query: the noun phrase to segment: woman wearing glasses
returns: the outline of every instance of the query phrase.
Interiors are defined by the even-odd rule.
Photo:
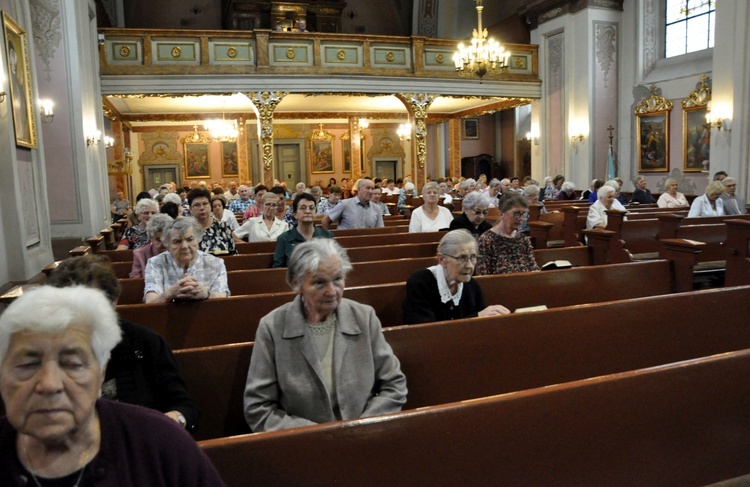
[[[402,305],[405,324],[414,324],[510,313],[507,309],[500,305],[487,306],[481,288],[472,277],[477,259],[477,244],[475,238],[467,230],[459,229],[448,232],[440,241],[437,251],[437,265],[417,271],[411,275],[406,284],[406,296]]]
[[[262,215],[258,217],[250,218],[237,229],[233,233],[235,240],[240,241],[246,240],[249,242],[274,241],[283,233],[288,230],[288,224],[276,216],[277,207],[279,203],[279,196],[271,192],[266,192],[261,198]]]
[[[450,225],[450,230],[463,229],[467,230],[473,235],[475,239],[492,227],[485,219],[490,205],[491,196],[484,192],[473,191],[467,194],[464,198],[462,205],[463,214],[453,219]]]
[[[315,199],[310,193],[301,193],[295,197],[292,207],[294,216],[296,217],[297,225],[288,231],[281,234],[277,239],[275,251],[273,267],[286,267],[296,246],[301,243],[317,238],[333,238],[333,233],[320,227],[314,225],[314,221],[316,210],[316,204]]]
[[[500,202],[500,208],[501,216],[492,228],[479,237],[478,242],[479,258],[476,266],[478,275],[501,274],[540,270],[534,259],[532,246],[529,238],[517,231],[528,209],[528,202],[524,196],[517,194],[512,194],[503,198]]]
[[[211,209],[211,193],[206,189],[192,189],[187,196],[190,210],[193,216],[203,232],[203,236],[199,245],[200,250],[209,253],[216,255],[229,254],[237,254],[234,241],[232,237],[232,232],[228,225],[217,220],[214,216]]]

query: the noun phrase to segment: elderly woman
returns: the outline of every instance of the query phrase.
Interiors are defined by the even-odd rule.
[[[159,214],[153,216],[149,221],[146,228],[149,240],[149,244],[137,249],[133,253],[133,262],[129,276],[131,278],[142,278],[148,260],[153,257],[165,251],[166,249],[161,240],[164,230],[172,224],[173,220],[169,215],[163,214]]]
[[[556,197],[556,200],[576,200],[577,198],[575,192],[575,183],[569,181],[565,181],[562,185],[560,190]]]
[[[408,196],[415,197],[417,196],[414,184],[410,182],[406,182],[402,190],[399,194],[397,202],[397,208],[399,213],[403,213],[403,208],[406,204],[406,200]]]
[[[684,195],[677,191],[678,187],[678,181],[673,178],[667,178],[664,184],[665,192],[661,194],[657,202],[657,206],[661,208],[668,208],[688,206],[688,202]]]
[[[163,338],[153,330],[123,319],[118,319],[123,339],[112,351],[102,388],[102,397],[151,408],[162,412],[188,430],[192,430],[200,416],[198,408],[187,392],[171,350]],[[57,287],[67,287],[83,285],[103,291],[114,307],[121,293],[121,286],[106,255],[85,255],[64,260],[49,276],[48,284]]]
[[[613,206],[615,199],[616,190],[613,186],[604,185],[597,191],[597,201],[589,207],[586,224],[586,229],[601,228],[606,228],[608,219],[606,212],[607,210],[614,209]]]
[[[111,485],[222,486],[223,482],[206,456],[180,426],[160,412],[100,398],[110,353],[122,337],[114,307],[101,291],[84,287],[58,288],[44,286],[23,295],[8,307],[0,319],[0,393],[8,415],[0,421],[0,485]]]
[[[423,187],[422,194],[424,203],[412,212],[409,225],[409,233],[414,233],[433,232],[448,228],[453,218],[451,211],[447,208],[439,205],[439,185],[435,182],[428,182]]]
[[[147,263],[145,275],[144,301],[148,303],[178,300],[197,300],[226,297],[229,295],[225,265],[222,259],[199,250],[199,243],[202,237],[202,228],[193,218],[182,218],[172,223],[163,233],[162,240],[168,251],[151,258]]]
[[[234,213],[228,210],[226,198],[222,195],[216,195],[211,197],[211,203],[212,213],[215,219],[224,224],[231,230],[233,231],[239,228],[239,224]]]
[[[720,197],[724,192],[724,187],[721,181],[712,181],[706,188],[704,195],[698,197],[693,201],[688,214],[688,218],[695,217],[720,216],[724,216],[723,202]]]
[[[190,209],[195,221],[200,227],[202,231],[202,238],[199,244],[200,250],[217,255],[224,254],[237,254],[234,241],[232,237],[232,232],[226,224],[219,221],[215,218],[211,210],[211,193],[205,189],[193,189],[188,195],[188,200]]]
[[[498,200],[501,193],[502,185],[501,181],[494,177],[490,182],[488,186],[487,193],[489,197],[488,204],[488,208],[496,208],[498,205]]]
[[[275,241],[282,234],[288,230],[288,226],[284,221],[277,218],[276,214],[277,208],[280,203],[280,199],[275,193],[267,192],[261,198],[262,212],[262,216],[249,219],[233,232],[234,238],[239,242],[247,239],[248,242]]]
[[[159,208],[155,200],[143,198],[137,202],[134,212],[138,220],[138,224],[127,228],[124,233],[117,250],[137,249],[147,244],[149,240],[146,231],[146,226],[151,217],[159,213]]]
[[[315,212],[316,207],[314,197],[307,193],[302,193],[295,198],[292,206],[298,225],[288,231],[283,233],[278,237],[275,250],[273,267],[286,267],[296,246],[314,238],[333,238],[333,233],[320,227],[314,225]]]
[[[414,324],[501,314],[508,314],[509,310],[499,304],[487,307],[481,288],[472,277],[477,258],[477,244],[475,238],[466,229],[449,231],[440,241],[437,251],[437,265],[417,271],[410,276],[406,285],[406,296],[402,305],[405,324]]]
[[[539,200],[540,187],[534,184],[530,184],[526,186],[524,196],[530,204],[535,204],[539,206],[539,213],[544,214],[548,213],[544,202]],[[529,217],[529,212],[526,212],[520,225],[518,231],[524,235],[529,236],[530,232],[528,223]]]
[[[539,270],[534,258],[530,239],[517,231],[528,208],[528,202],[524,196],[517,194],[510,194],[503,198],[500,203],[501,216],[493,227],[479,237],[478,244],[479,256],[477,266],[477,274],[481,275],[525,272]]]
[[[451,221],[449,228],[450,230],[463,229],[467,230],[473,235],[475,239],[492,227],[492,225],[485,221],[486,216],[490,205],[490,196],[485,192],[474,191],[469,193],[464,197],[462,205],[462,214]]]
[[[346,274],[352,268],[346,253],[333,239],[315,239],[297,246],[289,262],[286,281],[298,295],[293,301],[278,308],[261,319],[255,340],[244,396],[244,415],[253,432],[270,431],[400,411],[406,400],[406,381],[398,360],[383,336],[380,323],[372,308],[343,298]]]

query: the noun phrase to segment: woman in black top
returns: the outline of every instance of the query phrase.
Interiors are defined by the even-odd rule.
[[[462,209],[463,213],[459,216],[453,219],[450,225],[450,230],[463,229],[467,230],[476,238],[493,226],[485,221],[490,201],[490,196],[485,192],[472,191],[465,196],[462,203]]]
[[[508,314],[509,310],[500,305],[487,306],[481,288],[472,277],[477,260],[477,244],[475,239],[466,229],[452,230],[442,238],[438,246],[438,265],[416,271],[411,275],[406,284],[406,296],[402,305],[405,324],[414,324],[500,314]]]

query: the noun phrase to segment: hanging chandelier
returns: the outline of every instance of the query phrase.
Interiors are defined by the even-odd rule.
[[[508,64],[509,54],[500,43],[492,38],[487,39],[488,33],[482,26],[482,20],[483,0],[476,0],[476,6],[478,21],[478,26],[473,31],[471,44],[467,46],[462,42],[458,44],[457,49],[453,56],[456,69],[461,76],[475,76],[481,78],[487,74],[505,70]]]
[[[234,142],[237,140],[238,132],[237,124],[235,120],[227,120],[223,118],[221,119],[207,120],[204,124],[205,129],[209,131],[213,139],[220,142]]]

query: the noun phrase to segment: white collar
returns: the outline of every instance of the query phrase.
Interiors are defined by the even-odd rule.
[[[442,303],[448,303],[449,301],[453,301],[454,305],[458,306],[461,299],[463,287],[463,283],[459,282],[457,287],[457,291],[455,295],[451,294],[445,275],[443,266],[439,265],[435,265],[428,268],[433,274],[437,282],[441,300]]]

